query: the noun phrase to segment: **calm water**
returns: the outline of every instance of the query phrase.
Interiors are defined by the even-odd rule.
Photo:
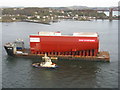
[[[3,40],[2,44],[4,45],[7,42],[11,42],[15,40],[16,38],[20,38],[24,39],[25,43],[25,47],[29,47],[29,34],[35,34],[40,31],[60,31],[64,34],[71,34],[74,32],[98,32],[100,37],[100,50],[103,51],[109,51],[111,59],[110,63],[96,62],[92,62],[72,61],[65,60],[57,61],[53,61],[56,63],[60,66],[59,68],[54,70],[48,69],[40,69],[34,68],[30,65],[34,62],[38,62],[40,58],[15,58],[9,56],[8,57],[3,47],[2,62],[2,87],[5,88],[117,88],[118,86],[118,21],[113,21],[109,22],[108,20],[101,21],[103,20],[98,20],[100,21],[63,21],[49,25],[40,24],[23,22],[3,23],[2,26],[3,27],[2,34]]]

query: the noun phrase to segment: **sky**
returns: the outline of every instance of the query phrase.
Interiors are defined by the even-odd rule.
[[[119,0],[0,0],[0,7],[5,6],[6,6],[10,7],[8,6],[13,7],[22,7],[20,6],[29,7],[59,7],[74,6],[81,6],[96,7],[107,7],[114,6],[118,6],[118,4]]]

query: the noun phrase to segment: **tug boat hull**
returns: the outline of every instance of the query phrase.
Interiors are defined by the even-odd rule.
[[[59,67],[57,65],[53,66],[48,66],[50,67],[44,66],[40,66],[41,63],[36,63],[32,64],[33,67],[40,68],[47,68],[54,69]]]

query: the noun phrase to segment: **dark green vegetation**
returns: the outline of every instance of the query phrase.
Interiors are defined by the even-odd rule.
[[[28,20],[37,20],[45,22],[48,22],[60,19],[68,19],[81,20],[79,21],[83,20],[86,21],[87,19],[87,21],[91,19],[95,19],[98,18],[96,19],[100,18],[98,19],[109,18],[102,12],[96,12],[98,11],[88,9],[84,10],[61,10],[49,8],[34,8],[36,7],[32,8],[33,7],[29,8],[6,8],[2,9],[2,18],[1,18],[2,20],[0,21],[5,22],[21,21],[25,20],[23,21]]]

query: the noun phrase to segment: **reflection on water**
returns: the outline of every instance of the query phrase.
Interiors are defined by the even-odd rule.
[[[107,88],[116,88],[118,84],[118,71],[117,66],[118,58],[117,53],[118,55],[117,48],[117,31],[117,21],[114,21],[110,22],[106,20],[103,21],[90,21],[92,22],[85,21],[87,22],[80,21],[82,22],[74,21],[62,21],[59,23],[55,23],[51,25],[48,26],[40,24],[30,23],[19,22],[15,23],[3,23],[3,44],[10,41],[14,41],[16,38],[20,38],[24,39],[27,48],[28,46],[29,48],[29,40],[28,38],[29,34],[33,33],[34,34],[38,32],[39,31],[62,31],[62,33],[66,34],[70,34],[74,32],[98,32],[100,37],[100,50],[104,50],[110,52],[111,59],[111,63],[95,62],[76,61],[72,60],[68,61],[69,60],[56,60],[52,61],[54,62],[60,67],[56,69],[35,68],[30,65],[35,62],[41,62],[41,58],[23,58],[13,57],[7,56],[5,50],[3,49],[2,67],[3,73],[2,71],[3,77],[3,87],[6,88],[78,88],[100,88],[98,87]],[[9,37],[10,38],[5,38],[5,37]],[[9,33],[12,32],[14,33]]]

